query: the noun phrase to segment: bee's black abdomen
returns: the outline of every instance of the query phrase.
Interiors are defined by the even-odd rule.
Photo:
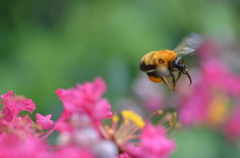
[[[156,68],[156,66],[152,65],[147,65],[143,62],[141,62],[139,66],[142,71],[148,71]]]
[[[160,76],[158,71],[153,71],[145,73],[149,76],[161,77]]]

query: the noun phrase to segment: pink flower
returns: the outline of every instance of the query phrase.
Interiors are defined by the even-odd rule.
[[[1,95],[2,100],[1,104],[5,105],[5,107],[3,107],[3,111],[4,117],[3,117],[5,120],[10,122],[12,120],[16,118],[21,111],[25,111],[25,110],[30,112],[31,114],[35,109],[35,105],[32,101],[31,99],[28,99],[21,96],[17,96],[15,93],[13,97],[12,95],[12,91],[9,91],[7,94]]]
[[[110,128],[102,124],[102,119],[111,117],[112,113],[110,110],[111,106],[107,99],[101,98],[106,89],[105,83],[101,78],[97,78],[93,83],[78,84],[76,88],[72,88],[67,90],[60,89],[55,91],[64,104],[64,109],[58,121],[55,123],[51,120],[52,114],[44,116],[38,113],[36,115],[36,123],[34,123],[29,115],[18,116],[20,112],[26,110],[32,113],[35,108],[35,104],[30,99],[26,99],[15,94],[13,96],[11,91],[2,96],[3,111],[0,112],[3,116],[0,119],[0,157],[7,157],[11,158],[20,157],[46,158],[51,157],[55,158],[68,157],[78,158],[82,157],[87,158],[104,157],[117,157],[120,151],[125,152],[117,158],[141,158],[145,157],[154,158],[159,157],[167,158],[175,148],[174,142],[166,138],[165,133],[170,131],[176,123],[176,115],[169,113],[162,117],[165,122],[172,121],[172,125],[169,125],[169,130],[167,131],[161,126],[155,127],[149,123],[145,128],[145,121],[138,115],[131,111],[122,111],[123,120],[118,128],[117,123],[119,119],[117,115],[114,116]],[[57,144],[53,146],[46,143],[45,139],[55,131],[59,133]],[[125,145],[133,139],[139,140],[140,145],[136,147],[131,144]],[[151,114],[146,120],[147,121],[156,114],[161,115],[164,113],[160,110]],[[44,131],[46,128],[51,130]]]
[[[170,157],[170,155],[174,150],[176,148],[175,143],[171,140],[167,139],[166,134],[165,136],[166,131],[161,125],[154,127],[152,124],[148,123],[141,133],[140,141],[140,145],[138,147],[132,146],[134,145],[128,144],[126,147],[126,152],[130,157],[145,158],[166,158]]]
[[[224,132],[227,137],[233,140],[236,138],[240,138],[240,120],[239,122],[240,118],[240,108],[238,105],[237,107],[233,108],[229,118],[225,124],[223,130],[224,128]]]
[[[106,99],[101,98],[101,97],[104,93],[106,90],[106,86],[104,81],[100,78],[96,78],[93,83],[78,84],[76,88],[71,88],[67,90],[62,89],[58,89],[56,92],[59,97],[62,101],[64,105],[65,110],[75,113],[84,114],[86,114],[93,119],[97,123],[101,122],[103,118],[107,119],[110,118],[112,114],[111,109],[110,111],[111,106]]]
[[[36,124],[37,124],[41,125],[41,129],[45,130],[46,129],[50,129],[54,126],[54,122],[51,120],[50,120],[52,116],[52,115],[49,114],[49,115],[44,116],[38,113],[36,115]]]

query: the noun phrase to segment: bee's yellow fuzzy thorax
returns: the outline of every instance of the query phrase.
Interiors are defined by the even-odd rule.
[[[155,59],[159,59],[154,61],[157,62],[153,64],[159,65],[163,65],[167,67],[169,62],[172,62],[177,56],[177,55],[174,51],[168,50],[162,50],[158,51],[155,51],[158,53],[155,53],[153,58]]]

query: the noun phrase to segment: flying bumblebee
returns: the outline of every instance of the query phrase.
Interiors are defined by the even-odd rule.
[[[189,86],[190,85],[192,84],[192,80],[187,68],[186,67],[182,58],[180,57],[184,56],[188,56],[195,53],[200,47],[203,42],[203,36],[195,33],[191,33],[183,39],[179,45],[173,50],[166,50],[168,49],[157,51],[153,51],[144,55],[141,60],[140,65],[140,69],[146,73],[151,81],[156,82],[162,82],[166,85],[167,85],[170,91],[172,91],[170,86],[168,82],[165,77],[171,77],[172,79],[173,90],[175,89],[176,83],[182,74],[185,74],[188,78],[190,82]],[[175,71],[179,71],[178,75],[176,79],[173,73]]]

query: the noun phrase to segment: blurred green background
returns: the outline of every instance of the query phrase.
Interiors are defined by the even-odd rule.
[[[240,37],[240,0],[234,0],[123,0],[119,1],[107,0],[98,1],[90,0],[14,0],[10,1],[2,0],[0,4],[0,70],[1,74],[0,81],[0,94],[5,94],[7,91],[12,90],[19,95],[21,94],[33,100],[37,106],[36,112],[43,114],[53,114],[53,119],[57,119],[62,109],[62,105],[60,101],[54,93],[56,89],[73,87],[77,83],[81,83],[87,81],[92,81],[96,76],[100,76],[107,81],[108,90],[105,96],[108,98],[115,109],[114,104],[118,98],[128,95],[130,86],[133,80],[140,72],[138,67],[141,57],[146,53],[154,50],[174,48],[183,37],[190,32],[195,32],[221,39],[230,38],[239,43]],[[174,155],[174,157],[203,157],[208,158],[220,157],[230,152],[236,148],[227,147],[225,154],[218,152],[226,146],[220,137],[208,132],[197,129],[196,132],[185,131],[177,136],[178,151]],[[196,133],[201,133],[200,137],[195,138]]]

